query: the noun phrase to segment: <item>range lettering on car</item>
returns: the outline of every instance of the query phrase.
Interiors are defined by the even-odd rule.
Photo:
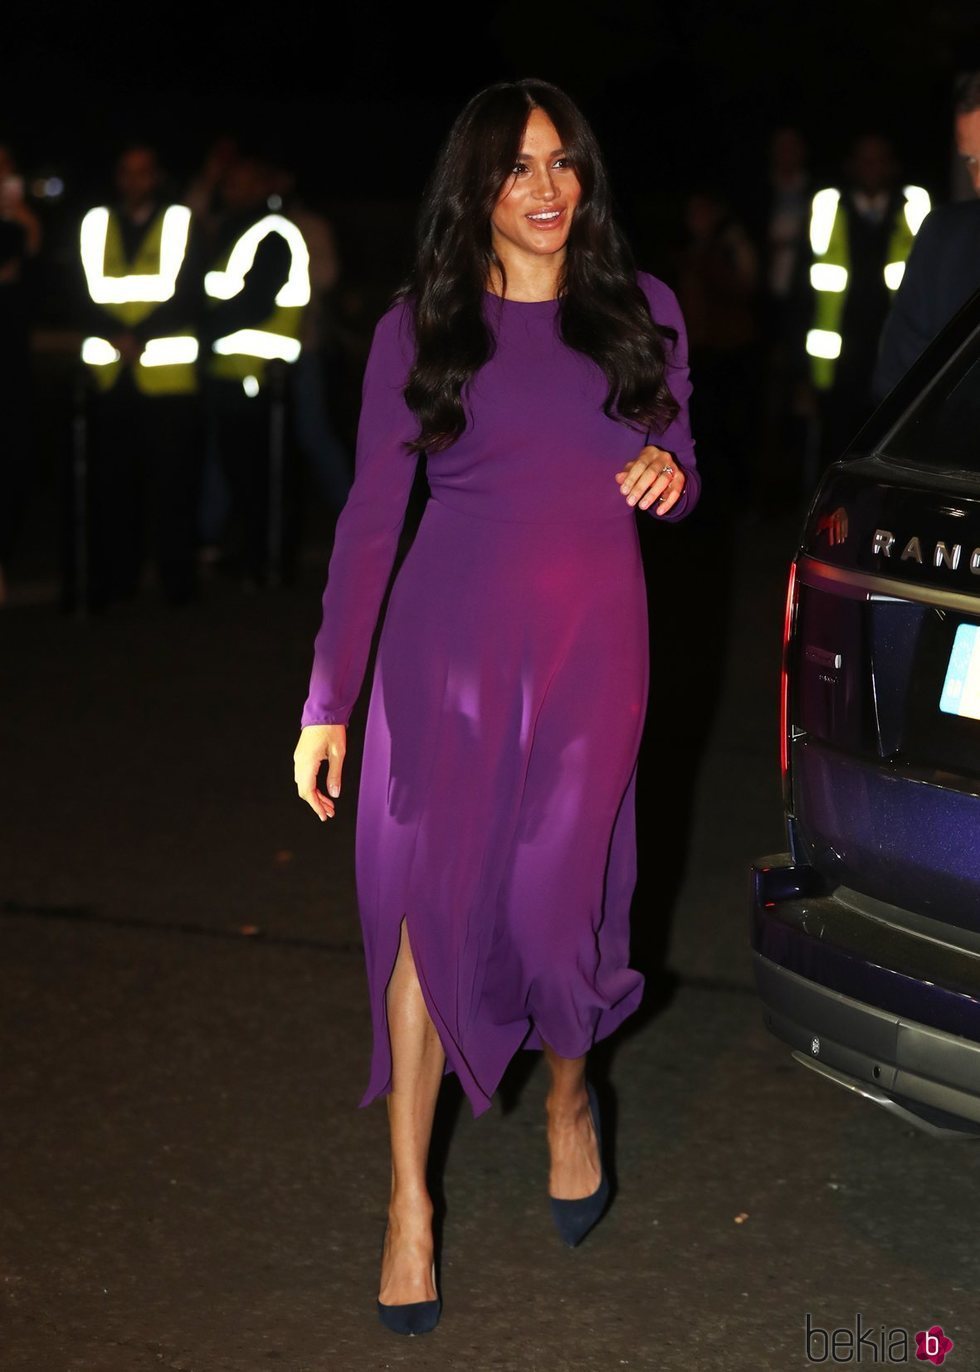
[[[933,546],[929,564],[936,568],[943,566],[955,571],[960,567],[964,546],[960,543],[947,544],[944,540],[937,540]],[[898,541],[894,531],[878,528],[874,532],[872,550],[873,556],[891,558]],[[904,542],[898,560],[903,562],[910,561],[925,565],[922,541],[919,536],[913,535]],[[966,566],[973,575],[980,575],[980,545],[973,548]]]

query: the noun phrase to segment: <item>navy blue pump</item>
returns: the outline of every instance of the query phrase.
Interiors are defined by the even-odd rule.
[[[378,1299],[376,1303],[380,1321],[387,1328],[396,1333],[408,1335],[415,1335],[429,1332],[434,1329],[440,1318],[442,1305],[441,1296],[437,1294],[436,1298],[432,1300],[399,1304],[385,1304]],[[435,1263],[433,1260],[432,1269],[433,1286],[436,1286]],[[383,1252],[384,1236],[381,1243]]]
[[[609,1181],[602,1159],[602,1143],[599,1107],[592,1083],[587,1083],[590,1110],[597,1139],[601,1176],[599,1185],[595,1191],[586,1197],[575,1199],[563,1199],[549,1197],[553,1218],[561,1238],[569,1247],[575,1247],[593,1227],[604,1212],[609,1196]]]

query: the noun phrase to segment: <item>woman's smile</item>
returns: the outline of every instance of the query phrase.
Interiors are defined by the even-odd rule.
[[[566,215],[565,207],[557,209],[553,208],[528,213],[525,217],[538,228],[548,230],[556,228],[563,222]]]

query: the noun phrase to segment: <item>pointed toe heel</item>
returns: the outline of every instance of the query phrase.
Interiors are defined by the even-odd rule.
[[[600,1183],[596,1190],[586,1197],[571,1200],[549,1197],[552,1215],[559,1234],[564,1243],[571,1247],[576,1247],[598,1221],[606,1208],[609,1196],[609,1182],[602,1158],[602,1143],[598,1103],[592,1084],[587,1083],[590,1110],[596,1135],[600,1166]]]
[[[432,1284],[437,1290],[437,1297],[432,1300],[398,1304],[386,1304],[377,1298],[376,1303],[379,1320],[384,1327],[395,1333],[407,1335],[415,1335],[429,1332],[435,1328],[441,1316],[442,1302],[436,1283],[435,1260],[432,1264]]]
[[[433,1330],[439,1322],[442,1303],[438,1295],[434,1300],[401,1304],[387,1305],[378,1299],[376,1303],[380,1321],[386,1328],[396,1333],[408,1335],[422,1334]]]

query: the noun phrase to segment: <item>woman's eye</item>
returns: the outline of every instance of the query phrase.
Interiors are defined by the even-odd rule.
[[[563,157],[555,160],[553,166],[564,169],[569,169],[573,166],[571,157]],[[512,169],[512,175],[519,175],[529,171],[528,164],[521,162],[516,162]]]

